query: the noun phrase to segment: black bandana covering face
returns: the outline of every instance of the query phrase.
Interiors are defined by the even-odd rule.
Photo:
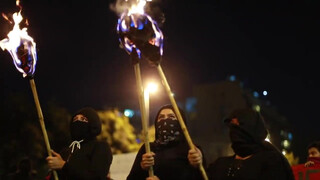
[[[89,130],[89,126],[87,122],[75,121],[76,122],[72,122],[71,125],[70,129],[71,133],[72,140],[76,140],[79,141],[84,139],[88,136]]]
[[[171,142],[177,142],[181,139],[182,133],[182,131],[179,123],[178,120],[170,118],[165,119],[161,120],[156,124],[156,130],[158,133],[158,135],[156,141],[158,144],[162,144],[165,145]]]

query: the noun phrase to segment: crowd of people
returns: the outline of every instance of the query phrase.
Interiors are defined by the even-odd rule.
[[[150,152],[146,152],[145,144],[142,145],[137,154],[129,174],[128,173],[127,180],[172,180],[200,180],[204,178],[199,169],[200,165],[206,168],[206,173],[210,179],[218,180],[231,179],[252,179],[293,180],[294,176],[287,160],[272,144],[266,141],[267,131],[262,116],[257,112],[249,108],[235,110],[224,122],[229,129],[230,139],[232,143],[232,148],[235,153],[233,156],[219,158],[211,164],[207,166],[203,152],[200,146],[197,145],[191,150],[183,133],[176,114],[172,105],[165,105],[160,108],[154,120],[155,130],[155,141],[150,143]],[[98,142],[95,138],[101,131],[101,125],[97,113],[91,108],[84,108],[76,113],[71,120],[70,132],[74,141],[67,147],[65,152],[60,154],[53,151],[53,156],[49,156],[47,160],[49,168],[58,171],[60,179],[72,179],[76,180],[87,179],[108,179],[109,171],[112,160],[112,154],[109,146],[105,143]],[[181,108],[179,111],[186,125],[187,125],[185,114]],[[154,175],[150,176],[149,171],[151,167]]]
[[[294,180],[295,178],[291,166],[283,154],[273,145],[265,140],[268,133],[265,123],[261,114],[250,108],[235,109],[224,121],[229,130],[229,136],[234,155],[230,156],[217,158],[214,162],[207,165],[205,159],[204,154],[200,146],[196,145],[192,149],[188,144],[172,105],[164,105],[159,110],[154,120],[155,130],[155,141],[150,143],[150,152],[146,152],[144,143],[138,151],[131,169],[126,179],[129,180],[200,180],[205,179],[199,168],[202,164],[209,180]],[[46,158],[47,164],[50,170],[48,176],[44,179],[49,180],[55,179],[52,172],[56,171],[60,180],[111,180],[109,171],[113,158],[110,146],[105,142],[100,141],[96,138],[101,132],[101,122],[97,113],[92,107],[85,107],[76,112],[72,117],[70,125],[70,132],[72,139],[71,144],[59,153],[52,150],[52,154]],[[320,166],[320,142],[315,141],[307,147],[308,159],[304,165],[306,168],[316,166]],[[31,173],[30,164],[30,160],[21,161],[18,172],[10,175],[10,179],[34,179],[34,175]],[[179,111],[186,125],[187,123],[185,114],[183,110],[179,108]],[[151,168],[153,173],[152,176],[148,173]]]

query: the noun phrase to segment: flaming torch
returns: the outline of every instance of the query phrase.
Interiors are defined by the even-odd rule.
[[[20,0],[16,0],[16,4],[20,9],[20,11],[13,14],[13,19],[14,25],[12,31],[8,32],[8,37],[0,41],[0,46],[3,50],[7,50],[10,54],[13,60],[15,66],[18,71],[22,73],[24,78],[26,77],[29,79],[37,111],[42,131],[44,138],[47,151],[50,156],[52,155],[49,141],[45,126],[44,120],[39,100],[34,79],[34,76],[37,59],[36,48],[36,44],[33,39],[33,38],[29,36],[27,32],[27,28],[20,29],[19,24],[22,22],[23,18],[21,14],[22,7],[20,5]],[[55,180],[58,180],[58,177],[56,171],[53,171],[54,177]],[[4,18],[11,22],[8,17],[2,14]]]
[[[120,41],[123,46],[131,58],[131,61],[134,66],[135,75],[136,79],[136,83],[139,100],[141,114],[142,126],[144,138],[146,152],[149,153],[151,152],[150,148],[148,130],[148,123],[149,111],[147,110],[145,98],[146,91],[143,87],[142,82],[139,61],[141,58],[141,51],[150,52],[146,50],[150,48],[157,51],[162,44],[163,37],[160,29],[156,29],[157,27],[149,15],[144,15],[144,6],[147,2],[144,0],[140,0],[137,4],[133,5],[130,9],[123,13],[118,21],[117,31],[120,37]],[[154,177],[153,168],[154,167],[150,167],[148,171],[150,177]],[[157,42],[155,41],[152,43],[157,43],[158,46],[154,46],[149,43],[145,43],[150,40],[158,40]],[[153,32],[156,31],[157,33],[157,39],[150,38],[154,36]],[[157,58],[150,58],[153,59],[159,59],[161,55],[159,53]],[[149,56],[146,53],[145,56]]]
[[[117,31],[119,35],[120,44],[122,45],[131,58],[132,63],[134,64],[137,84],[139,96],[140,107],[142,114],[143,129],[146,141],[146,152],[150,152],[150,148],[148,143],[148,132],[146,128],[147,121],[145,113],[145,105],[143,101],[143,90],[139,66],[139,61],[143,58],[147,60],[154,67],[156,67],[161,78],[167,94],[173,107],[176,114],[182,130],[190,148],[191,149],[195,149],[195,145],[193,143],[182,117],[176,102],[174,98],[169,85],[160,64],[162,58],[163,52],[163,35],[161,31],[156,22],[148,15],[144,13],[144,7],[146,3],[146,0],[138,0],[137,5],[131,7],[128,11],[124,12],[118,20]],[[202,164],[199,167],[202,174],[204,180],[208,180],[208,178],[204,168]],[[150,171],[149,169],[149,177],[150,175]]]

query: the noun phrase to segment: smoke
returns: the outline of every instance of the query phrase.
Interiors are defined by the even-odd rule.
[[[114,12],[120,17],[122,13],[126,11],[134,4],[133,0],[125,1],[127,0],[117,0],[113,3],[111,3],[109,7],[110,7],[110,11],[111,10]]]

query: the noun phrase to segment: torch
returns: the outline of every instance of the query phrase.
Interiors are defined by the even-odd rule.
[[[117,30],[120,36],[120,41],[125,49],[129,53],[131,60],[132,65],[133,63],[135,74],[137,91],[139,99],[140,110],[141,114],[142,128],[144,139],[145,146],[145,150],[148,154],[151,152],[150,148],[148,131],[149,111],[149,106],[147,100],[148,92],[144,89],[142,81],[140,67],[139,63],[139,59],[141,59],[141,52],[139,48],[135,45],[131,38],[127,36],[131,28],[129,27],[134,27],[137,33],[143,26],[140,21],[135,21],[136,17],[140,15],[135,13],[142,10],[143,12],[143,8],[146,2],[144,1],[139,1],[138,5],[133,5],[130,10],[123,13],[118,21]],[[148,171],[149,177],[153,177],[154,175],[153,171],[153,167],[151,166]],[[143,37],[143,32],[140,32],[139,38],[143,41],[144,35]]]
[[[18,71],[22,73],[24,78],[26,77],[29,79],[36,107],[41,128],[44,138],[47,151],[50,156],[52,155],[49,141],[40,104],[38,96],[34,79],[34,76],[37,59],[36,48],[36,44],[33,39],[33,38],[29,36],[27,32],[27,28],[20,29],[19,25],[23,19],[21,12],[21,7],[18,0],[15,4],[20,7],[20,11],[13,14],[14,25],[12,31],[8,32],[8,37],[0,41],[0,46],[3,50],[7,50],[10,54],[13,60],[15,66]],[[53,171],[54,179],[58,180],[58,177],[56,171]],[[3,17],[8,20],[7,15],[6,17],[3,13]]]
[[[162,58],[163,50],[163,35],[161,31],[156,22],[149,15],[145,14],[143,9],[146,2],[145,0],[141,0],[135,7],[135,8],[123,13],[121,17],[118,21],[117,30],[119,37],[120,43],[131,57],[134,66],[139,66],[139,60],[143,58],[148,60],[149,64],[157,68],[159,74],[168,96],[176,114],[182,130],[190,148],[191,149],[195,149],[195,146],[192,141],[184,122],[176,102],[174,98],[169,85],[160,64]],[[208,178],[204,168],[201,163],[199,167],[204,179],[205,180],[209,179]],[[140,71],[135,70],[137,78],[137,73],[140,74]],[[140,104],[144,103],[139,98]],[[142,93],[143,89],[139,92]],[[139,74],[139,79],[141,77]],[[143,108],[141,105],[140,108]],[[140,110],[145,111],[144,109]]]

